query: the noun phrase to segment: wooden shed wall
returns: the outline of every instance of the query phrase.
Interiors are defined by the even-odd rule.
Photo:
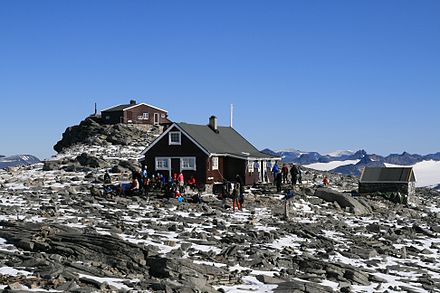
[[[362,182],[360,183],[359,184],[359,193],[364,193],[385,192],[399,192],[403,194],[411,195],[414,192],[412,186],[415,184],[409,183],[368,183]]]
[[[112,111],[108,112],[104,111],[101,114],[101,116],[103,123],[108,124],[114,124],[121,123],[121,117],[123,117],[123,111]]]
[[[140,104],[133,108],[128,110],[124,111],[124,123],[128,123],[131,119],[131,123],[138,124],[154,124],[154,115],[156,112],[159,116],[159,124],[163,124],[168,123],[170,122],[167,117],[167,113],[164,111],[159,110],[145,105]],[[148,119],[143,119],[143,113],[148,113]]]

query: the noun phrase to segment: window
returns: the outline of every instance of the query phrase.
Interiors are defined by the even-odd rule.
[[[161,118],[165,118],[167,116],[165,114],[161,114]]]
[[[248,161],[248,172],[250,173],[254,172],[254,163],[252,161]]]
[[[110,120],[110,116],[105,116],[106,121],[107,120]]]
[[[149,118],[149,113],[143,113],[142,118],[144,120],[148,120]]]
[[[188,157],[184,158],[181,158],[181,170],[196,170],[196,161],[195,157]]]
[[[180,145],[181,143],[181,132],[170,132],[169,135],[169,144],[172,145]]]
[[[156,170],[168,170],[169,168],[169,159],[167,158],[157,158],[155,159],[156,163]]]
[[[217,157],[212,157],[212,170],[218,170],[219,168],[219,158]]]

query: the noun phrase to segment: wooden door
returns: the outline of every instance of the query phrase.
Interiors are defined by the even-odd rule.
[[[178,158],[172,158],[171,161],[171,175],[172,177],[175,173],[178,174],[179,174],[181,170],[180,169],[181,165],[180,167],[180,159]]]

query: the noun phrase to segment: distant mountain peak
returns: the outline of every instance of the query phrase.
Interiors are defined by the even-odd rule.
[[[5,169],[5,168],[18,166],[29,165],[35,164],[41,162],[38,158],[32,155],[25,154],[21,154],[19,155],[14,155],[6,157],[4,156],[0,157],[0,169]]]

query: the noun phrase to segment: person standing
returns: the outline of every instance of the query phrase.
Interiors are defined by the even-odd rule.
[[[291,180],[292,185],[296,185],[298,178],[298,169],[297,165],[293,165],[291,169],[290,168]]]
[[[281,192],[282,179],[282,175],[279,171],[279,173],[277,173],[275,179],[275,183],[277,188],[277,192]]]
[[[282,173],[283,179],[282,179],[284,184],[286,184],[288,180],[288,174],[289,172],[287,164],[283,164],[282,171]]]
[[[234,212],[236,207],[240,210],[241,210],[241,206],[239,201],[240,187],[241,184],[238,182],[236,182],[234,186],[234,188],[232,194],[233,206],[233,210]]]
[[[300,165],[297,165],[297,174],[298,172],[297,176],[298,184],[302,184],[302,174]]]
[[[272,170],[274,181],[275,184],[276,182],[275,183],[277,175],[279,172],[279,168],[277,163],[276,161],[272,169]]]
[[[244,199],[244,194],[245,192],[244,188],[244,184],[239,174],[237,174],[236,177],[236,182],[239,183],[239,199],[240,209],[244,208],[243,207]]]

